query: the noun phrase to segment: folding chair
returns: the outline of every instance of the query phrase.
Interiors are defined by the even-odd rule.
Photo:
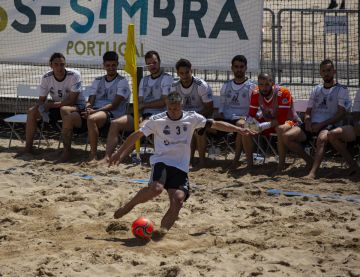
[[[11,143],[14,135],[22,142],[23,142],[23,140],[18,132],[15,127],[16,124],[26,124],[27,120],[27,114],[22,113],[18,113],[19,109],[19,103],[21,99],[27,99],[28,101],[28,106],[30,106],[30,101],[33,99],[38,99],[39,95],[39,86],[34,86],[23,84],[19,84],[17,87],[17,94],[15,108],[15,113],[14,115],[4,119],[4,120],[9,126],[11,130],[9,141],[9,148],[11,147]],[[40,131],[40,136],[41,138],[42,134]]]

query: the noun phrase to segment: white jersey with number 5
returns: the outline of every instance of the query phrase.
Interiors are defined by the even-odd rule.
[[[85,105],[85,99],[81,91],[82,82],[80,73],[76,70],[72,69],[66,69],[66,73],[64,79],[60,80],[56,79],[54,75],[53,71],[47,72],[42,78],[40,86],[40,96],[46,97],[50,94],[51,99],[56,102],[61,102],[65,100],[68,96],[70,92],[78,92],[79,94],[78,99],[77,97],[76,105],[82,106]]]
[[[162,162],[169,166],[177,167],[179,169],[185,172],[189,172],[190,153],[191,147],[190,147],[193,134],[195,129],[204,127],[206,123],[206,118],[196,112],[190,111],[184,111],[182,117],[177,120],[172,120],[168,117],[167,112],[165,112],[151,116],[149,120],[140,130],[146,137],[154,133],[154,143],[155,153],[150,158],[150,163],[154,164],[158,162]]]

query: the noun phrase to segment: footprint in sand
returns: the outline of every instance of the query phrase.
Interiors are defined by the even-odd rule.
[[[118,231],[129,231],[129,227],[124,223],[116,222],[112,222],[107,226],[106,231],[108,233],[112,233]]]

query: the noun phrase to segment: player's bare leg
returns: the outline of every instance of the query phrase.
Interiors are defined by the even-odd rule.
[[[36,130],[37,130],[37,122],[39,118],[40,120],[40,114],[38,110],[38,105],[31,107],[28,111],[27,115],[26,130],[26,141],[25,148],[18,152],[14,157],[18,157],[22,155],[27,154],[32,152],[33,142]]]
[[[324,130],[319,133],[316,143],[316,148],[314,160],[312,167],[308,175],[307,175],[303,178],[313,179],[316,177],[316,173],[319,168],[321,163],[323,159],[325,148],[328,141],[327,137],[328,131],[329,130]]]
[[[278,138],[277,148],[279,157],[279,161],[277,169],[277,172],[280,172],[284,170],[285,168],[286,155],[287,149],[283,139],[285,133],[292,128],[291,126],[287,124],[284,124],[277,127],[276,126],[276,131]]]
[[[247,165],[247,169],[252,169],[253,167],[253,145],[252,136],[250,135],[244,135],[243,138],[243,145],[246,157]]]
[[[197,133],[194,134],[194,135],[196,139],[196,144],[199,155],[199,164],[196,166],[199,168],[204,168],[206,165],[206,158],[205,158],[207,142],[206,132],[203,133],[205,134],[200,135]]]
[[[304,132],[298,127],[292,127],[292,128],[284,133],[282,138],[283,142],[289,150],[293,152],[302,158],[306,163],[306,167],[309,171],[311,169],[313,162],[313,160],[311,156],[305,152],[304,147],[300,143],[306,140],[306,136]]]
[[[133,123],[134,125],[133,117],[129,115],[125,115],[113,121],[112,120],[110,127],[107,138],[106,146],[106,150],[104,158],[101,161],[101,163],[107,164],[111,156],[115,150],[118,144],[118,137],[121,131],[125,130],[126,131],[133,131]]]
[[[170,206],[163,218],[161,222],[161,226],[159,230],[156,230],[153,232],[152,239],[156,241],[156,240],[160,240],[165,236],[167,232],[173,225],[177,219],[180,211],[182,207],[186,196],[184,192],[184,191],[176,189],[169,189],[168,192],[170,202]]]
[[[114,214],[114,218],[117,219],[122,217],[128,213],[137,205],[141,203],[144,203],[148,201],[161,194],[161,193],[164,189],[164,185],[158,182],[154,182],[148,186],[143,188],[139,191],[137,193],[132,199],[123,206],[116,210]]]
[[[346,144],[346,142],[350,142],[355,140],[356,136],[354,128],[350,125],[346,125],[335,129],[328,132],[328,140],[331,145],[339,152],[348,164],[349,166],[349,175],[351,175],[355,173],[359,170],[357,163],[353,157],[353,156],[348,150]]]
[[[91,161],[96,160],[97,156],[97,149],[99,134],[99,129],[105,125],[107,120],[107,114],[104,112],[100,111],[90,115],[87,120],[88,138],[89,138],[90,150],[89,161]]]
[[[62,163],[67,162],[70,158],[71,150],[71,146],[73,130],[74,127],[81,127],[81,118],[79,113],[77,112],[75,107],[63,107],[60,109],[61,113],[63,122],[62,131],[62,136],[64,148],[63,147],[63,152],[59,159],[55,162],[58,163]]]

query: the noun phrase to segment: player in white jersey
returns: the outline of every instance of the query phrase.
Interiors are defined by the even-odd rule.
[[[348,173],[351,175],[356,173],[360,171],[359,165],[358,164],[350,152],[347,147],[347,143],[350,142],[355,141],[357,137],[360,137],[360,89],[356,95],[354,101],[352,109],[352,125],[341,126],[330,131],[328,135],[328,140],[331,145],[340,153],[348,164],[350,168]]]
[[[242,55],[236,55],[231,62],[231,69],[234,75],[234,79],[225,82],[220,91],[220,102],[219,111],[221,118],[237,126],[244,127],[245,120],[248,114],[252,90],[255,89],[256,85],[254,81],[246,77],[247,63],[246,57]],[[244,142],[241,134],[237,132],[235,146],[235,154],[233,163],[233,167],[237,167],[238,163],[243,147]]]
[[[192,137],[195,130],[199,128],[212,128],[227,132],[235,132],[246,133],[246,130],[237,126],[224,122],[207,119],[201,115],[193,111],[182,111],[182,97],[178,92],[173,92],[168,95],[166,103],[167,107],[167,111],[153,116],[145,123],[143,127],[129,136],[117,152],[111,156],[109,165],[118,164],[123,161],[128,148],[131,148],[135,141],[144,136],[154,135],[155,152],[150,159],[152,170],[149,186],[143,188],[128,202],[114,213],[114,218],[120,218],[129,212],[137,205],[148,201],[161,194],[165,188],[169,194],[170,206],[162,220],[160,229],[154,233],[153,239],[160,239],[173,225],[177,217],[184,202],[189,196],[189,184],[188,177],[191,143]]]
[[[296,153],[306,161],[307,165],[311,169],[309,173],[306,177],[312,179],[316,177],[316,173],[320,165],[323,158],[325,147],[328,141],[328,137],[329,131],[341,125],[344,117],[351,106],[351,102],[347,88],[337,83],[334,77],[336,73],[336,70],[332,61],[327,59],[320,63],[320,74],[324,83],[315,87],[310,96],[308,107],[305,113],[304,123],[303,128],[297,127],[292,128],[283,135],[283,140],[288,149]],[[315,157],[314,155],[314,161],[311,156],[306,153],[301,143],[313,135],[317,135]]]
[[[176,64],[176,69],[180,80],[173,83],[171,90],[173,92],[178,92],[183,98],[183,109],[186,111],[195,111],[203,115],[204,117],[209,118],[213,116],[213,102],[212,91],[209,85],[203,80],[199,78],[192,75],[192,66],[189,60],[185,59],[180,59]],[[205,166],[205,157],[207,141],[206,138],[206,133],[200,134],[197,132],[194,133],[194,139],[192,144],[191,159],[192,164],[196,148],[199,153],[199,162],[198,167],[200,168]]]
[[[103,54],[103,66],[106,71],[106,75],[96,78],[92,84],[89,98],[86,107],[86,111],[82,112],[82,116],[86,121],[88,132],[90,148],[90,154],[89,159],[90,161],[96,159],[97,145],[100,129],[107,126],[110,126],[111,121],[116,119],[125,114],[130,94],[131,94],[129,85],[127,79],[124,77],[119,75],[117,71],[119,57],[117,53],[113,51],[109,51]]]
[[[63,54],[59,53],[54,53],[50,58],[49,64],[52,70],[48,72],[42,77],[40,86],[39,103],[28,110],[26,128],[26,145],[24,149],[19,152],[16,156],[26,153],[31,153],[33,144],[34,136],[37,129],[37,123],[41,118],[47,122],[56,123],[59,119],[63,119],[63,133],[64,131],[64,125],[69,124],[70,117],[72,113],[79,114],[85,107],[85,99],[81,92],[81,87],[82,83],[80,74],[78,71],[65,68],[65,58]],[[49,93],[51,99],[47,101]]]
[[[165,109],[165,99],[170,90],[173,79],[171,76],[163,71],[160,66],[161,62],[158,52],[151,50],[145,54],[145,62],[151,75],[146,76],[140,81],[139,92],[139,102],[140,122],[142,122],[153,114],[164,111]],[[113,152],[118,144],[118,136],[121,131],[134,131],[134,119],[131,114],[127,114],[111,122],[110,129],[107,138],[105,157],[102,161],[107,163]],[[129,153],[132,151],[129,148]]]

